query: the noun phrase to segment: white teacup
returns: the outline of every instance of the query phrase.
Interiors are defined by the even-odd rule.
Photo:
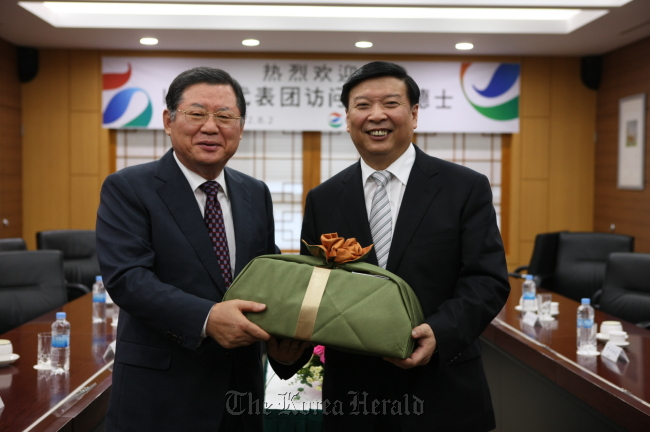
[[[12,342],[6,339],[0,339],[0,361],[7,361],[11,359],[13,352]]]
[[[551,315],[558,315],[559,313],[559,302],[551,302]]]
[[[613,330],[609,332],[609,341],[614,344],[622,344],[626,343],[627,335],[628,334],[624,331],[617,331]]]
[[[600,332],[603,337],[608,338],[611,332],[614,331],[622,331],[622,326],[621,322],[615,321],[603,321],[601,325],[600,326]]]

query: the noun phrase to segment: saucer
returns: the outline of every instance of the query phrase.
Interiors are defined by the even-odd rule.
[[[521,305],[516,305],[515,307],[515,311],[516,310],[521,312],[522,310],[522,309]],[[529,311],[534,312],[538,311],[537,310],[537,307],[535,307],[531,310]]]
[[[601,341],[609,341],[609,336],[606,336],[601,333],[597,333],[597,339]],[[630,336],[626,334],[626,339]]]
[[[0,367],[2,367],[7,366],[11,364],[15,361],[21,357],[17,354],[13,353],[9,359],[7,360],[0,360]]]
[[[521,305],[517,305],[513,308],[521,313],[522,309]],[[558,313],[551,313],[551,316],[555,316],[559,315],[559,311]],[[530,312],[537,312],[537,308],[536,307]]]
[[[630,345],[630,342],[628,341],[621,343],[615,343],[610,341],[607,343],[610,343],[617,346],[622,347],[626,347]]]
[[[552,316],[549,318],[543,318],[540,316],[539,320],[542,322],[551,322],[557,320]]]

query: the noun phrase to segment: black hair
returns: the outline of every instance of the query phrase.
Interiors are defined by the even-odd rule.
[[[342,88],[341,97],[341,101],[347,111],[349,103],[349,95],[351,90],[356,86],[362,82],[370,79],[384,77],[394,77],[404,82],[407,89],[407,96],[412,107],[419,103],[420,94],[420,90],[418,85],[402,66],[393,63],[381,61],[376,61],[364,65],[351,74]]]
[[[236,103],[241,115],[242,123],[246,115],[246,104],[242,88],[239,83],[226,72],[220,69],[208,67],[196,67],[185,71],[178,75],[171,83],[166,96],[166,104],[172,120],[174,120],[177,108],[181,102],[184,91],[189,87],[196,84],[225,85],[230,85],[236,95]]]

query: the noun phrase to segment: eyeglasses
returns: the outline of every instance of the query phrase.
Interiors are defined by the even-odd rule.
[[[186,120],[190,123],[196,125],[201,125],[207,122],[209,117],[213,116],[215,121],[218,126],[233,126],[236,120],[241,119],[241,115],[236,117],[226,111],[222,111],[215,113],[207,112],[206,110],[197,108],[186,110],[177,110],[175,111],[184,113]]]

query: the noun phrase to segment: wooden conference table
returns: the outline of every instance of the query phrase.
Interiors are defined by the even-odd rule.
[[[105,418],[111,384],[111,372],[112,360],[109,364],[102,358],[107,346],[115,339],[115,330],[109,317],[106,323],[92,324],[92,294],[88,294],[0,336],[11,341],[15,352],[21,357],[9,366],[0,368],[0,396],[6,406],[0,412],[0,431],[6,432],[23,431],[29,428],[33,431],[90,431]],[[57,311],[65,311],[71,326],[71,350],[70,371],[66,374],[54,375],[47,371],[38,371],[33,368],[37,359],[37,334],[50,331]],[[107,315],[112,316],[109,307]]]
[[[624,329],[629,335],[629,346],[624,349],[630,362],[613,362],[605,358],[578,356],[576,352],[576,314],[579,303],[551,292],[553,301],[559,302],[559,314],[555,321],[532,327],[523,324],[522,313],[516,310],[521,294],[521,279],[511,279],[512,290],[507,304],[483,334],[484,360],[497,416],[498,431],[612,430],[650,431],[650,331],[641,328],[596,310],[595,320],[598,325],[607,320],[621,321]],[[602,351],[604,343],[598,341],[598,350]],[[538,293],[551,291],[537,289]]]
[[[613,430],[650,431],[650,331],[623,322],[624,330],[628,332],[630,344],[626,351],[630,361],[614,363],[600,357],[582,358],[576,355],[576,333],[575,329],[577,302],[553,293],[553,301],[558,301],[560,312],[556,321],[535,327],[523,325],[521,313],[515,310],[521,294],[521,280],[513,280],[511,294],[506,306],[481,336],[484,347],[484,360],[497,416],[497,431],[504,431]],[[30,427],[32,431],[89,431],[105,417],[111,385],[111,370],[102,357],[108,344],[115,339],[115,331],[110,322],[100,325],[92,325],[92,296],[88,294],[58,309],[67,312],[67,318],[71,323],[71,368],[68,376],[58,377],[34,369],[38,333],[49,331],[56,311],[51,312],[0,336],[11,341],[20,358],[10,366],[0,368],[0,395],[6,406],[0,413],[0,432],[22,431]],[[596,323],[615,318],[596,310]]]

